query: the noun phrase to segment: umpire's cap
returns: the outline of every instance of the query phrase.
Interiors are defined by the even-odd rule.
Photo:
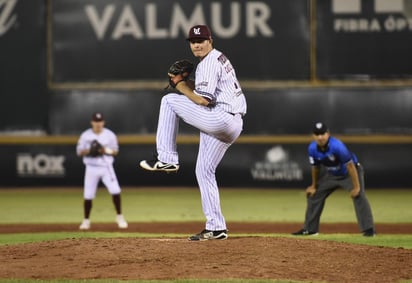
[[[325,126],[327,125],[321,122],[316,122],[314,125],[312,130],[313,134],[317,135],[321,135],[329,131],[327,126]]]
[[[102,113],[98,112],[94,112],[96,113],[93,113],[92,117],[92,121],[99,122],[104,121],[104,117],[103,117]]]
[[[205,39],[207,40],[211,38],[212,37],[211,32],[208,26],[206,25],[197,25],[190,28],[187,40],[198,39]]]

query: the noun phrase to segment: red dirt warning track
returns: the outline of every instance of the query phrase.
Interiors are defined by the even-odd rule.
[[[197,222],[180,222],[176,223],[166,222],[160,222],[148,223],[145,222],[141,223],[129,223],[129,228],[121,231],[128,232],[155,233],[164,233],[190,234],[201,231],[205,223]],[[229,233],[248,233],[252,234],[269,233],[291,233],[300,229],[302,224],[298,223],[271,223],[227,222]],[[0,234],[5,233],[24,233],[47,232],[63,232],[78,231],[79,224],[0,224]],[[357,224],[353,223],[321,223],[320,229],[320,233],[360,233]],[[377,233],[388,234],[412,234],[412,224],[406,223],[404,224],[376,224]],[[105,231],[109,232],[120,231],[117,227],[115,223],[92,223],[91,231]]]

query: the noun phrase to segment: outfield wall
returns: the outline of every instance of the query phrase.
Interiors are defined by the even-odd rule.
[[[243,135],[229,150],[217,170],[218,181],[221,186],[254,188],[267,187],[304,188],[310,183],[310,168],[307,155],[307,145],[310,140],[309,136],[254,136]],[[8,187],[19,186],[82,186],[84,167],[80,158],[76,156],[75,151],[77,136],[56,136],[52,138],[4,138],[0,140],[0,152],[1,156],[0,169],[2,175],[0,186]],[[166,186],[175,187],[196,185],[194,173],[198,139],[192,135],[180,136],[178,142],[181,168],[177,174],[154,173],[142,170],[138,166],[138,162],[142,159],[151,158],[154,151],[154,135],[146,136],[119,136],[120,154],[116,159],[115,166],[120,183],[124,186]],[[365,169],[367,186],[373,188],[412,188],[412,182],[409,176],[410,170],[410,156],[412,156],[412,137],[404,136],[376,136],[372,137],[358,136],[339,136],[345,141],[350,149],[356,152]]]

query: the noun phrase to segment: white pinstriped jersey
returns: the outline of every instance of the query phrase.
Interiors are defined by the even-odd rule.
[[[106,128],[103,128],[102,132],[98,134],[94,133],[91,128],[84,131],[80,136],[78,141],[76,149],[78,156],[81,150],[89,149],[91,144],[93,140],[97,140],[103,147],[118,151],[119,147],[118,145],[117,136],[110,130]],[[113,164],[114,160],[114,157],[110,155],[101,155],[103,156],[95,157],[83,156],[83,162],[85,165],[100,166],[106,166],[109,164]]]
[[[245,115],[247,110],[246,100],[238,80],[234,69],[231,63],[223,53],[213,48],[208,54],[197,66],[195,76],[195,92],[200,95],[204,96],[216,104],[216,106],[229,113]]]

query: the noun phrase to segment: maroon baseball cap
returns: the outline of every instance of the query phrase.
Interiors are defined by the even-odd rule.
[[[98,122],[103,121],[104,121],[104,117],[103,117],[102,113],[98,112],[94,112],[96,113],[93,113],[92,117],[92,121]]]
[[[211,37],[211,32],[208,26],[204,25],[197,25],[190,28],[187,40],[198,39],[210,39]]]

